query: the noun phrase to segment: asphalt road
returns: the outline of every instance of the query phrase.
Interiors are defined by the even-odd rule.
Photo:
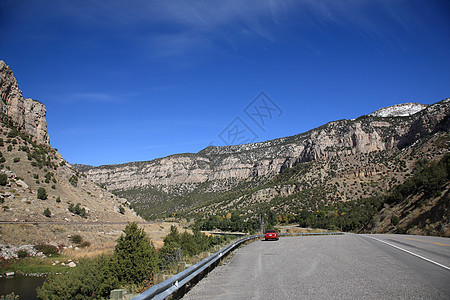
[[[229,261],[215,269],[188,292],[183,299],[450,299],[450,239],[446,238],[414,236],[388,235],[361,235],[348,234],[337,236],[317,236],[283,237],[277,242],[256,241],[237,250]]]

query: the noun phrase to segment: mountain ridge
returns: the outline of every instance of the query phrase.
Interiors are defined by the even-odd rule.
[[[114,190],[120,195],[129,199],[140,212],[152,217],[162,213],[196,211],[195,207],[203,206],[202,201],[190,199],[196,195],[200,198],[208,197],[207,202],[218,200],[219,194],[238,189],[242,189],[242,185],[253,186],[262,185],[281,173],[298,165],[310,162],[327,162],[347,156],[355,157],[359,160],[369,156],[395,155],[418,142],[439,134],[444,136],[448,133],[449,123],[450,99],[447,98],[406,116],[382,116],[365,115],[353,120],[344,120],[332,121],[317,128],[293,136],[257,143],[219,147],[211,146],[195,153],[173,155],[150,161],[129,163],[91,168],[84,172],[89,178]],[[388,171],[386,166],[381,167],[374,162],[354,161],[360,172],[376,175]],[[331,164],[327,170],[317,170],[324,174],[339,173],[339,169],[333,171]],[[388,175],[389,179],[404,180],[405,173],[401,175]],[[292,189],[287,187],[291,196],[303,188],[298,187]],[[409,162],[407,167],[412,167],[413,162]],[[353,197],[346,196],[347,201]],[[265,202],[272,201],[267,198]]]
[[[245,148],[246,151],[254,150],[255,148],[261,148],[269,142],[272,147],[274,143],[279,144],[288,143],[289,140],[300,138],[309,133],[329,124],[342,121],[353,121],[357,119],[347,120],[349,119],[343,119],[335,121],[331,121],[316,128],[311,129],[305,132],[290,136],[283,137],[261,142],[236,145],[220,146],[209,146],[195,153],[188,152],[184,153],[177,153],[149,160],[111,164],[104,164],[96,166],[81,164],[74,164],[79,171],[85,172],[91,169],[113,167],[126,165],[130,165],[154,162],[171,157],[203,155],[208,156],[215,154],[224,154],[223,149],[236,149],[236,151],[227,151],[227,153],[233,153],[239,151],[240,148]],[[404,103],[381,108],[367,115],[362,115],[356,119],[370,116],[371,117],[386,118],[410,116],[420,112],[428,107],[428,105],[417,103]],[[391,111],[395,112],[395,108],[400,107],[402,110],[404,106],[408,107],[413,106],[412,111],[405,115],[392,115]],[[446,98],[436,103],[445,102],[450,101],[450,98]],[[377,112],[383,112],[388,111],[390,115],[385,115]]]

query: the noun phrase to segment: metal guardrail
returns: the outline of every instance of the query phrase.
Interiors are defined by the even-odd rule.
[[[234,242],[185,270],[175,275],[169,279],[152,287],[146,291],[131,300],[146,300],[150,299],[161,300],[166,298],[183,288],[191,281],[218,262],[236,248],[247,241],[254,239],[263,238],[265,234],[259,234],[246,237]],[[318,235],[337,235],[344,234],[341,232],[327,232],[323,233],[282,233],[278,236],[295,236]]]

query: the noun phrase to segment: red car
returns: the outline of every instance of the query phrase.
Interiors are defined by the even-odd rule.
[[[265,238],[266,242],[268,240],[277,240],[278,242],[279,238],[278,235],[276,231],[277,230],[272,229],[271,230],[267,230],[265,234]]]

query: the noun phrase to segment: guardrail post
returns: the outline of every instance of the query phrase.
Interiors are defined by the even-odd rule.
[[[110,299],[113,300],[123,300],[124,298],[125,293],[126,293],[124,289],[115,289],[111,291],[110,295]]]
[[[153,281],[154,285],[158,284],[164,281],[164,278],[162,273],[157,273],[159,274],[154,274],[153,277]]]
[[[179,262],[178,265],[178,272],[176,273],[179,273],[183,271],[184,271],[185,267],[185,262]]]

